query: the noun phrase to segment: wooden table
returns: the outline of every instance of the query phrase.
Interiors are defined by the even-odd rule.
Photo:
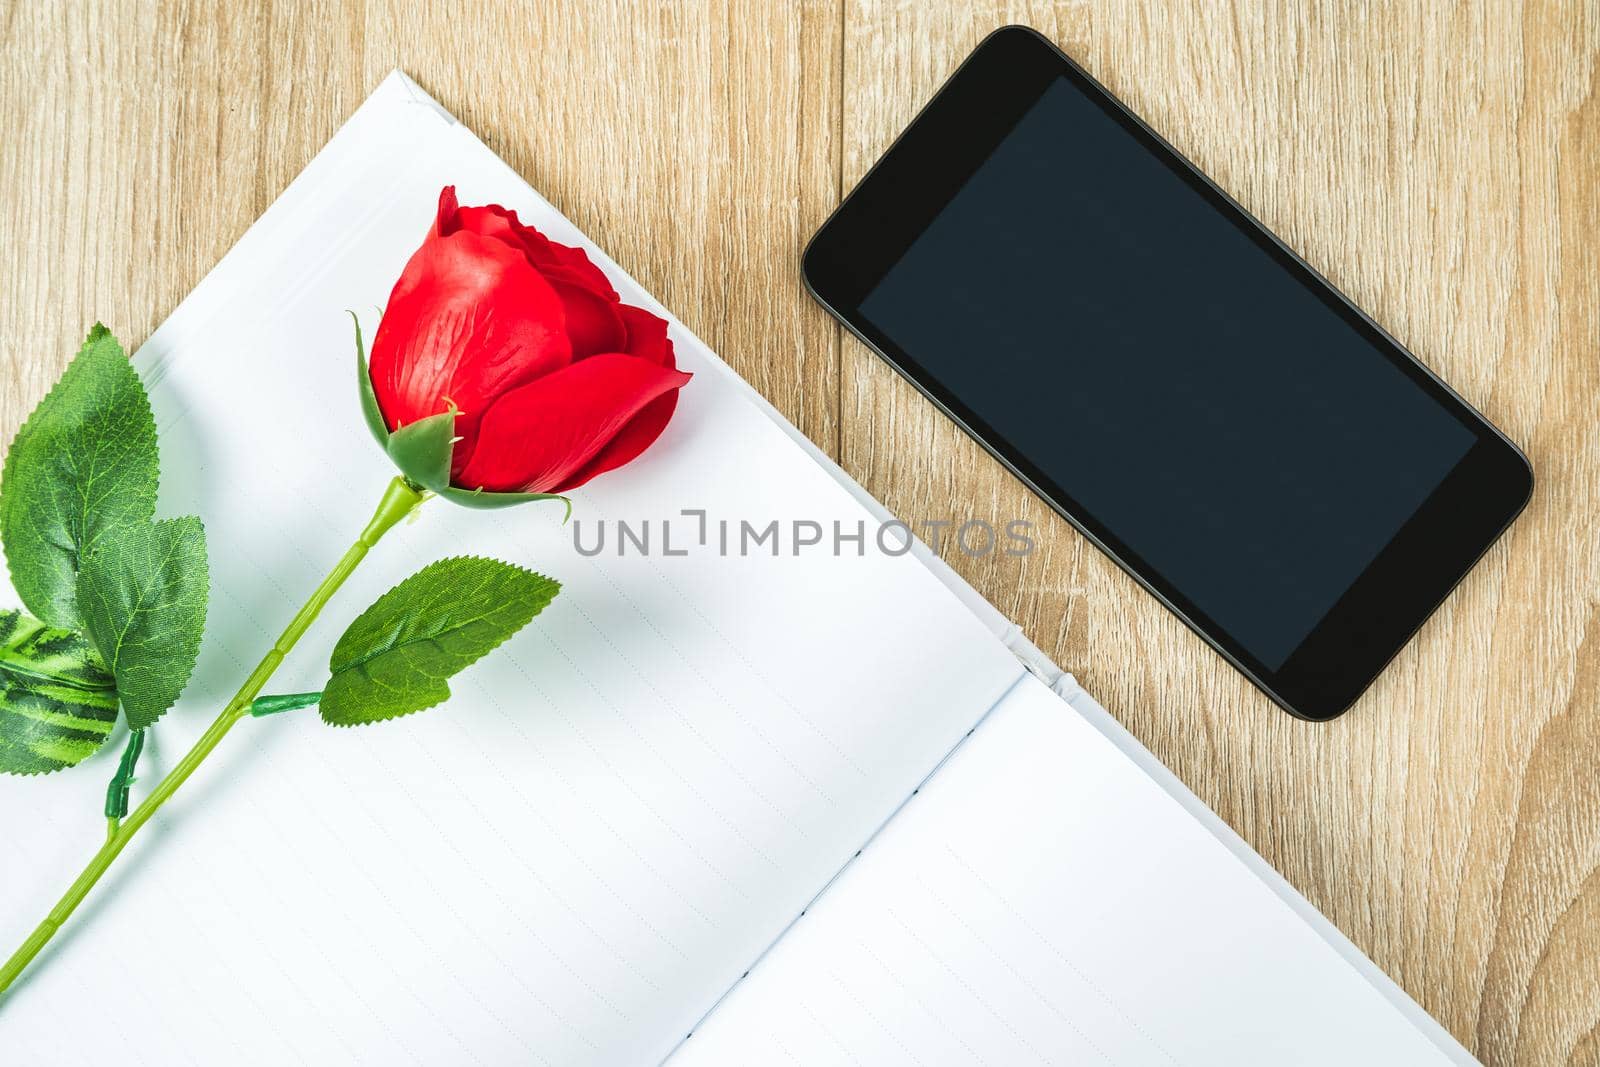
[[[1600,77],[1600,4],[1455,0],[1298,5],[1285,2],[859,3],[386,3],[11,4],[0,17],[0,227],[3,432],[8,436],[98,317],[138,343],[240,235],[391,67],[404,67],[578,223],[872,492],[906,520],[1030,520],[1040,549],[1029,558],[947,556],[1432,1013],[1489,1064],[1600,1063]],[[802,243],[962,57],[990,28],[1027,21],[1053,37],[1525,447],[1541,479],[1530,509],[1352,712],[1329,726],[1298,724],[1275,708],[808,300],[796,273]]]

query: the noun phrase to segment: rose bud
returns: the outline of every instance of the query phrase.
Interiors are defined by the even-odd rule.
[[[374,338],[369,371],[357,337],[362,402],[371,431],[408,480],[462,504],[497,506],[558,496],[633,460],[660,436],[675,410],[678,390],[691,376],[678,370],[664,319],[625,303],[582,250],[555,243],[500,205],[459,207],[453,187],[444,187],[430,231],[396,283]]]

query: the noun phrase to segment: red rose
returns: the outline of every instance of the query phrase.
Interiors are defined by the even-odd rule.
[[[453,186],[443,188],[433,226],[394,287],[371,348],[370,381],[383,422],[391,433],[455,409],[448,482],[456,488],[494,493],[563,493],[636,458],[661,434],[675,410],[677,391],[691,376],[677,370],[665,320],[621,301],[605,276],[580,249],[555,243],[499,205],[459,207]]]

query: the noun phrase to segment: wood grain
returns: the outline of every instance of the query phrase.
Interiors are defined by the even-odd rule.
[[[1101,0],[1056,4],[726,0],[702,3],[373,3],[9,4],[0,16],[0,255],[7,282],[0,294],[0,431],[9,435],[97,317],[136,343],[190,290],[389,69],[401,65],[469,124],[872,491],[906,520],[1031,521],[1040,550],[1025,559],[944,553],[1434,1015],[1489,1064],[1600,1064],[1600,352],[1600,5],[1594,0],[1174,4]],[[993,27],[1016,20],[1045,30],[1527,448],[1541,479],[1529,511],[1347,717],[1320,728],[1289,721],[805,298],[795,268],[804,240],[972,46]]]

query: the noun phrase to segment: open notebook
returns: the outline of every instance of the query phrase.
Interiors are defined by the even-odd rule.
[[[317,687],[337,632],[380,591],[429,560],[466,550],[502,556],[559,576],[563,595],[513,643],[457,678],[449,704],[394,723],[334,731],[308,712],[241,726],[146,832],[0,1008],[0,1062],[485,1064],[812,1063],[1422,1064],[1472,1059],[991,608],[926,552],[846,551],[717,553],[715,523],[811,521],[872,530],[886,514],[676,322],[680,364],[697,373],[667,434],[643,460],[581,491],[580,522],[660,520],[704,508],[713,533],[682,556],[577,552],[554,507],[466,513],[439,502],[384,541],[277,676],[276,692]],[[162,427],[164,514],[197,511],[207,523],[212,557],[211,629],[185,701],[155,730],[143,780],[170,767],[367,516],[391,471],[360,424],[346,308],[375,309],[421,236],[441,185],[458,184],[463,202],[501,201],[559,240],[588,247],[629,303],[657,305],[461,125],[399,73],[392,75],[138,354]],[[120,747],[115,740],[85,767],[40,779],[0,778],[0,941],[19,942],[99,842],[99,793]]]

